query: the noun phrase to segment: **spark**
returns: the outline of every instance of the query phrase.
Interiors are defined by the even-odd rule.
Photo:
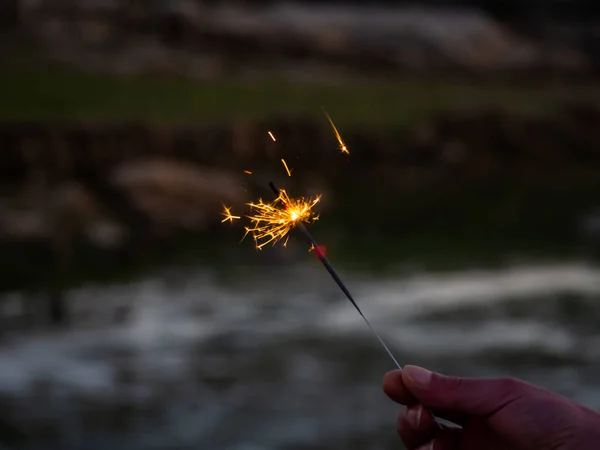
[[[276,139],[274,135],[271,131],[268,131],[268,133],[271,138],[275,143],[276,141]]]
[[[335,125],[333,121],[325,109],[322,107],[323,111],[325,114],[327,118],[330,123],[334,133],[339,145],[340,151],[343,153],[350,154],[349,150],[342,138]]]
[[[229,220],[232,224],[234,220],[242,219],[240,218],[242,217],[238,216],[232,215],[231,208],[224,205],[223,206],[223,213],[221,214],[225,217],[221,222],[223,223]]]
[[[252,171],[246,170],[244,170],[244,173],[247,174],[251,175],[252,173]]]
[[[289,177],[291,177],[291,173],[290,169],[289,169],[287,164],[284,159],[281,159],[281,160],[286,171]]]
[[[253,212],[247,217],[250,221],[251,225],[245,228],[245,238],[249,233],[253,237],[257,249],[261,249],[270,243],[274,245],[278,242],[283,240],[283,246],[286,246],[289,231],[301,222],[310,223],[318,219],[318,215],[315,215],[312,209],[320,200],[321,196],[313,198],[293,198],[289,196],[285,190],[281,189],[277,198],[272,203],[265,203],[261,198],[257,202],[247,203]]]

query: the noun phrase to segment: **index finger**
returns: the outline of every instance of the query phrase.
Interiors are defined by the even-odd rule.
[[[403,380],[401,370],[393,370],[385,375],[383,379],[383,390],[389,398],[398,403],[406,406],[410,406],[418,403],[418,401],[405,386]]]

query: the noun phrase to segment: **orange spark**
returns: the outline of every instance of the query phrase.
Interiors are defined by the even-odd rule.
[[[276,138],[275,137],[271,131],[268,131],[268,133],[271,138],[274,142],[276,142]]]
[[[289,177],[291,177],[291,172],[286,163],[284,159],[281,159],[281,160],[286,171]]]
[[[241,217],[239,216],[232,215],[231,210],[231,208],[224,205],[223,206],[223,211],[222,215],[226,217],[222,220],[222,224],[223,223],[229,220],[232,224],[234,220],[241,219]]]
[[[342,138],[335,125],[333,121],[325,109],[322,107],[323,111],[325,114],[327,118],[330,123],[336,138],[338,142],[340,151],[343,153],[350,154],[349,150]]]

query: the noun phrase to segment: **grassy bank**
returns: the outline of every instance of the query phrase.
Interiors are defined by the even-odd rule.
[[[515,111],[547,111],[561,101],[579,99],[600,99],[600,87],[568,86],[510,85],[502,82],[434,81],[419,81],[414,79],[374,82],[358,81],[338,83],[295,83],[278,80],[237,81],[224,79],[216,80],[192,80],[175,76],[149,76],[126,77],[84,74],[55,67],[21,66],[4,67],[0,75],[0,83],[3,87],[3,100],[0,104],[0,120],[21,121],[63,121],[80,120],[105,121],[143,120],[176,123],[216,123],[233,118],[261,119],[284,113],[323,117],[319,106],[325,106],[341,126],[359,123],[374,126],[409,126],[426,118],[434,112],[448,108],[465,107],[481,105],[496,105]]]

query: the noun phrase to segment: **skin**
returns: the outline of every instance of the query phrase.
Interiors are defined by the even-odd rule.
[[[383,382],[384,392],[394,401],[407,407],[399,416],[397,427],[400,436],[407,450],[600,450],[600,414],[563,397],[513,378],[482,379],[449,377],[409,365],[402,371],[396,370],[385,375]],[[451,421],[463,428],[440,427],[434,420],[431,411],[438,417]]]

